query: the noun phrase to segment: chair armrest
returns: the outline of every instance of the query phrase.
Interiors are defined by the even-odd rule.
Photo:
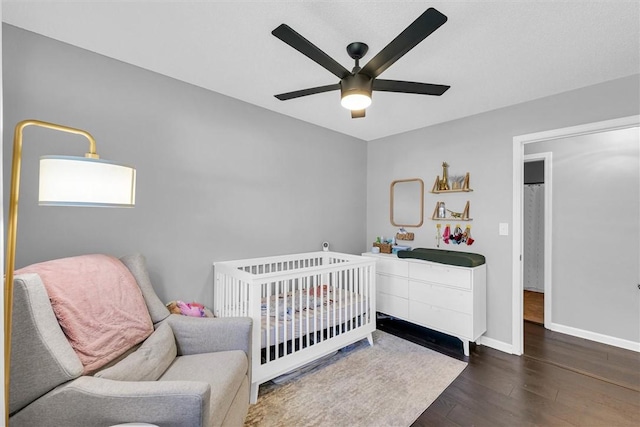
[[[184,316],[175,314],[168,317],[165,321],[170,324],[175,336],[179,355],[184,355],[205,353],[234,350],[242,350],[250,357],[252,325],[252,319],[248,317],[202,318]]]
[[[11,425],[40,425],[75,426],[99,425],[106,426],[131,422],[142,422],[160,425],[183,426],[208,426],[210,417],[210,385],[204,382],[192,381],[145,381],[139,382],[117,381],[87,376],[82,376],[59,387],[38,399],[11,417]]]

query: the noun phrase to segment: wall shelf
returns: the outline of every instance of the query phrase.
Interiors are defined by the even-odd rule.
[[[466,202],[464,209],[461,213],[455,212],[450,210],[445,208],[446,213],[444,218],[438,216],[439,207],[445,202],[438,201],[435,206],[432,216],[431,220],[442,221],[473,221],[469,216],[470,201]]]
[[[430,192],[435,194],[448,193],[467,192],[471,192],[474,190],[472,189],[456,189],[450,190],[452,189],[448,190],[431,190]]]
[[[436,194],[445,193],[468,192],[474,191],[469,187],[469,182],[470,176],[468,172],[466,174],[461,188],[453,189],[440,189],[441,185],[441,181],[439,175],[436,179],[432,188],[430,192]]]

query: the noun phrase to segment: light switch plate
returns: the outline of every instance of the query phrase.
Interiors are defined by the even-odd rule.
[[[508,223],[499,223],[499,235],[502,235],[507,236],[509,233],[509,228]]]

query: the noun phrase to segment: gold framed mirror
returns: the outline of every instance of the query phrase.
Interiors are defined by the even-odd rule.
[[[390,220],[392,225],[400,227],[419,227],[423,224],[424,216],[424,183],[422,179],[416,178],[409,179],[395,180],[390,184]]]

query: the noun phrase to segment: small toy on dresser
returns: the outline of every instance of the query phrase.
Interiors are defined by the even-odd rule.
[[[166,304],[167,307],[172,314],[178,314],[193,317],[215,317],[211,311],[208,308],[201,304],[196,302],[187,303],[179,300],[175,301],[172,301]]]

